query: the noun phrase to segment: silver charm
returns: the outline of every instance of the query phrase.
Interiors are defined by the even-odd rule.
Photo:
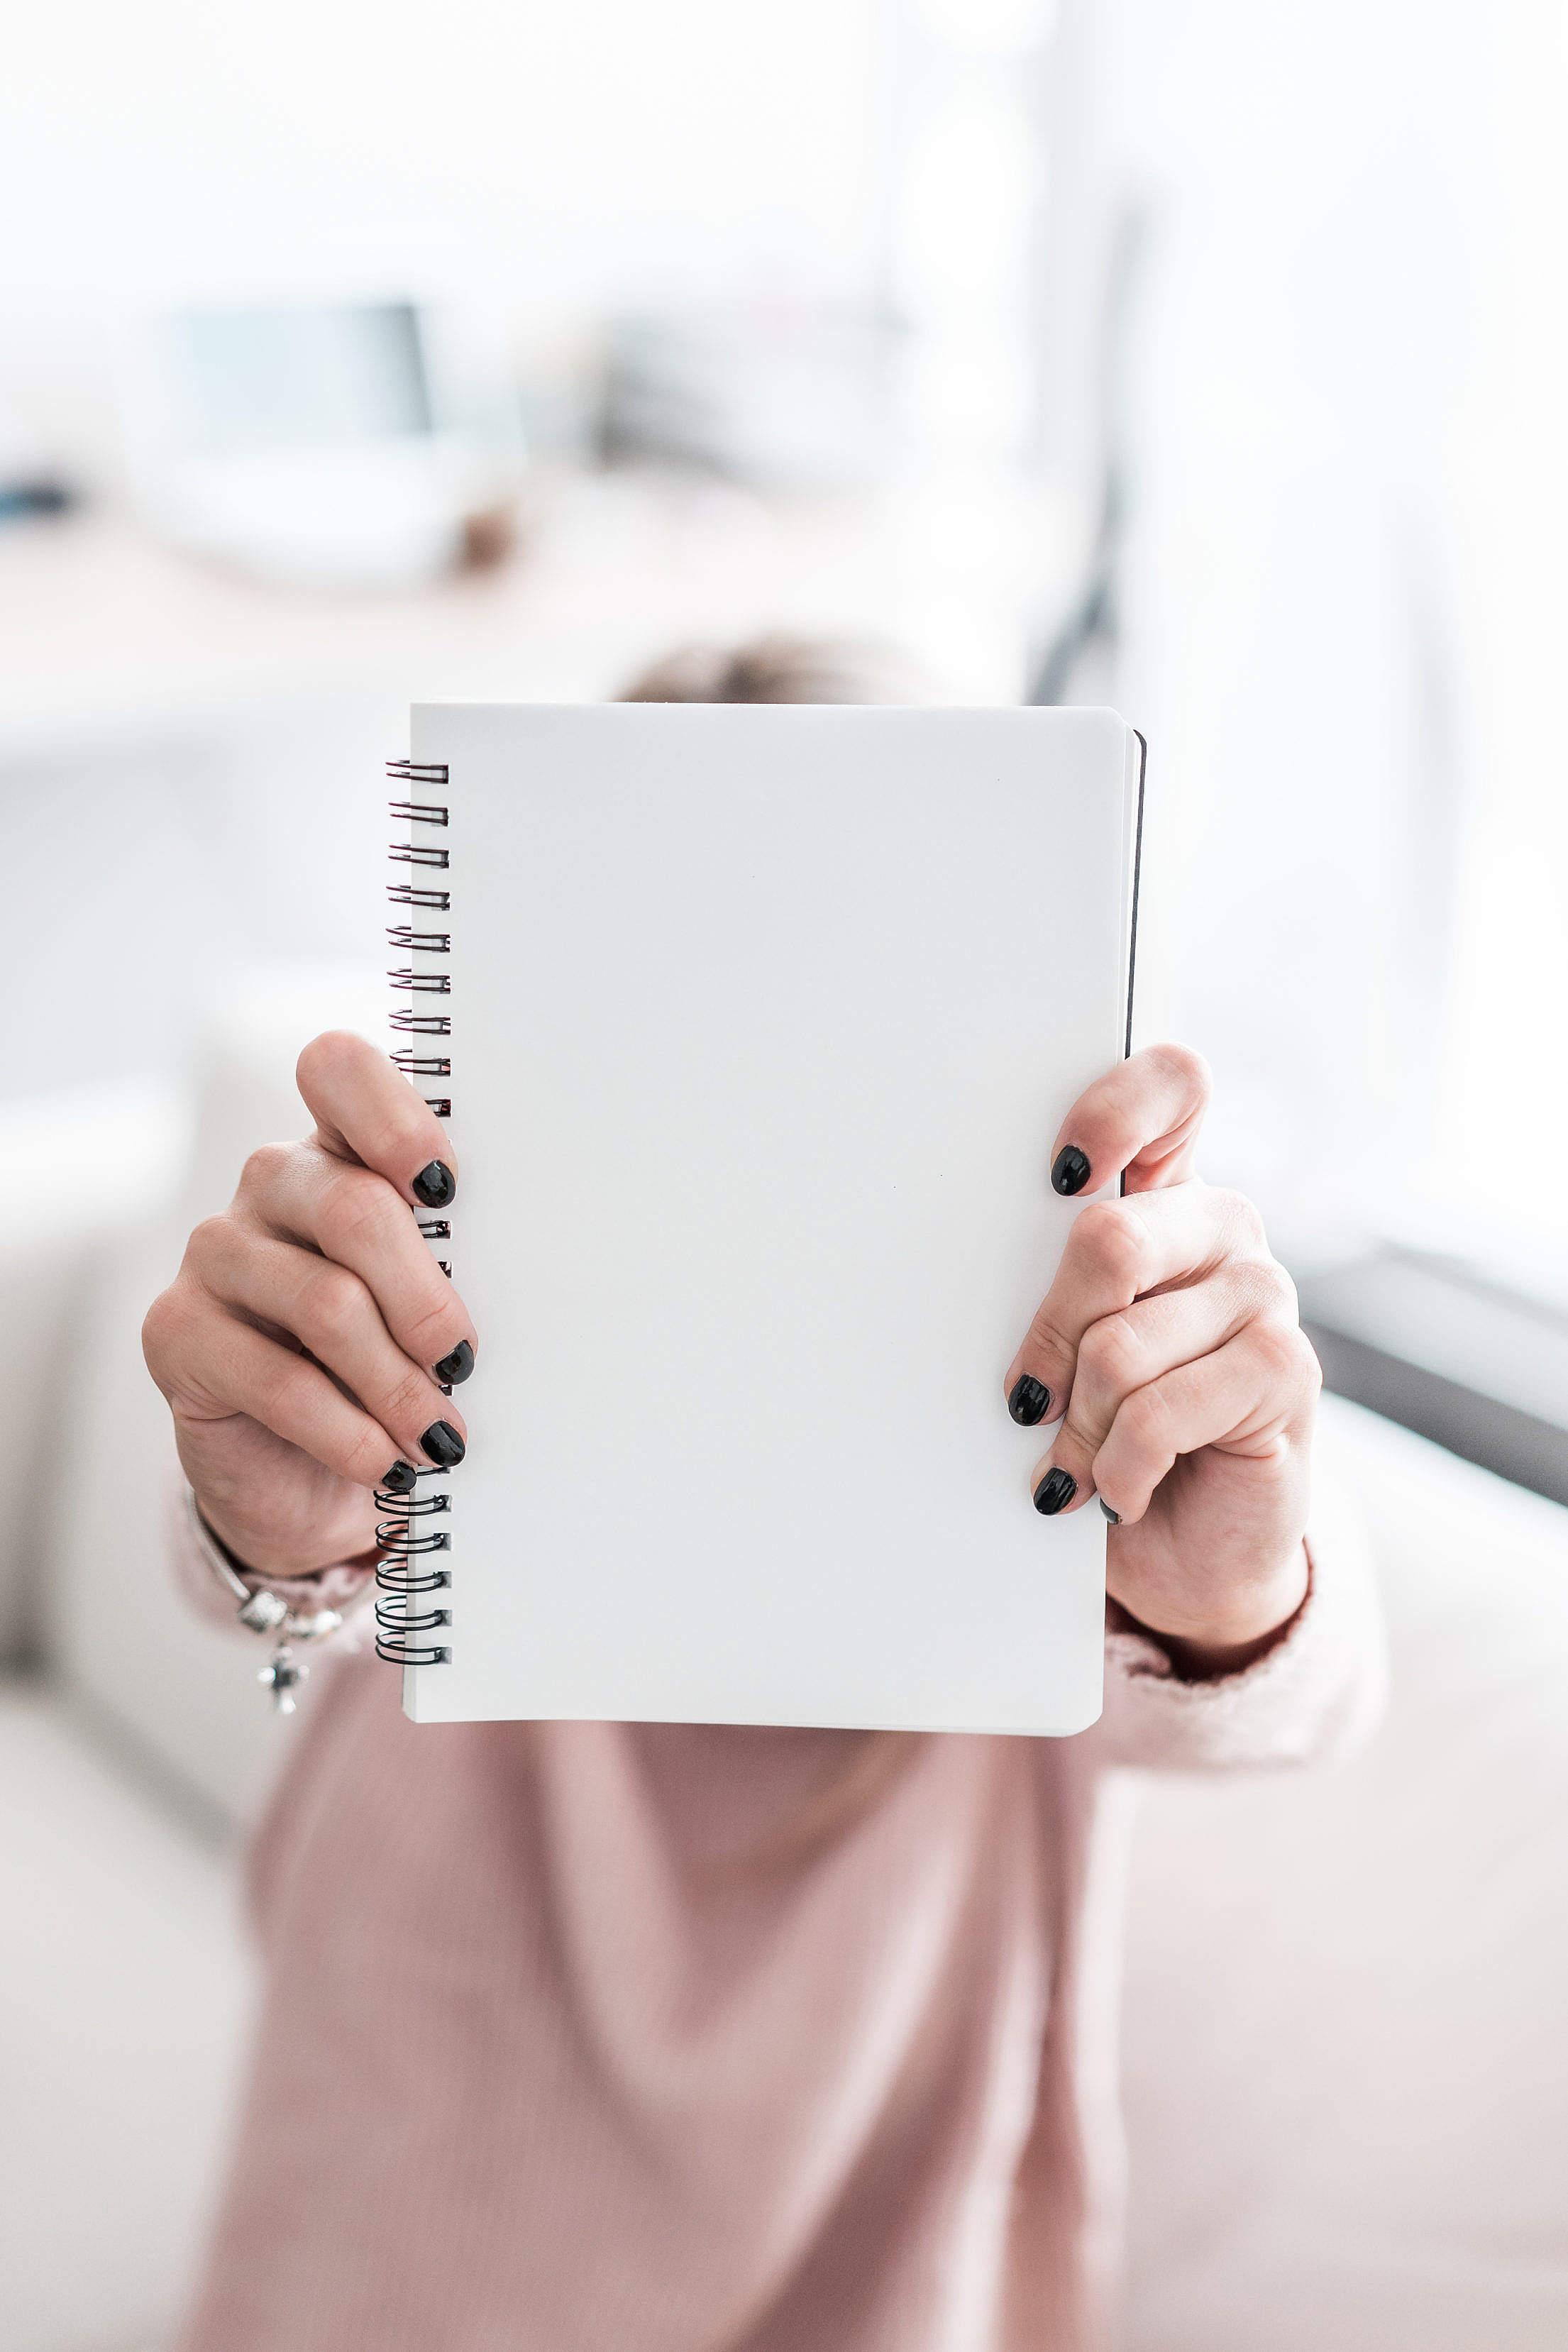
[[[291,1643],[323,1640],[340,1628],[343,1618],[339,1611],[326,1609],[310,1615],[299,1615],[283,1608],[281,1619],[272,1617],[268,1630],[277,1629],[279,1643],[268,1664],[258,1672],[258,1679],[272,1692],[275,1713],[287,1716],[296,1712],[295,1688],[309,1677],[309,1664],[294,1656]],[[246,1612],[240,1611],[241,1621],[246,1622]]]
[[[231,1595],[238,1601],[237,1621],[249,1631],[276,1638],[277,1645],[269,1664],[258,1671],[258,1681],[272,1691],[275,1712],[289,1716],[296,1711],[295,1688],[309,1676],[309,1665],[295,1657],[290,1644],[322,1640],[338,1631],[343,1621],[342,1612],[327,1608],[310,1614],[292,1612],[282,1597],[263,1585],[253,1588],[239,1572],[233,1558],[201,1517],[193,1491],[187,1488],[185,1497],[187,1513],[204,1559]]]
[[[280,1641],[270,1663],[258,1671],[258,1680],[272,1691],[274,1712],[288,1717],[296,1711],[295,1687],[309,1676],[309,1666],[303,1662],[295,1659],[288,1643]]]
[[[262,1633],[271,1633],[285,1624],[289,1614],[287,1603],[277,1594],[261,1586],[252,1591],[237,1611],[238,1622],[251,1631]]]

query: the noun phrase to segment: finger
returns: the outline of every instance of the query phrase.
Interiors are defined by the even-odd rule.
[[[321,1366],[345,1385],[354,1401],[393,1438],[403,1458],[450,1468],[464,1457],[467,1426],[432,1374],[409,1358],[391,1337],[372,1292],[355,1273],[322,1255],[248,1230],[233,1219],[220,1218],[196,1230],[188,1253],[189,1270],[218,1304],[297,1338]]]
[[[316,1038],[300,1053],[296,1074],[300,1095],[316,1123],[321,1146],[336,1157],[354,1159],[385,1178],[404,1198],[430,1210],[447,1206],[457,1192],[456,1165],[446,1133],[426,1102],[382,1053],[352,1033],[335,1030]]]
[[[340,1476],[369,1489],[389,1482],[405,1491],[414,1476],[391,1433],[337,1389],[325,1371],[294,1350],[199,1296],[174,1303],[172,1292],[160,1303],[167,1318],[179,1313],[178,1375],[156,1378],[176,1411],[203,1421],[237,1413],[256,1422]],[[149,1359],[169,1353],[156,1332],[148,1345]]]
[[[1141,1050],[1090,1086],[1068,1112],[1054,1144],[1050,1179],[1057,1192],[1068,1196],[1102,1187],[1125,1172],[1125,1192],[1135,1193],[1178,1182],[1192,1173],[1194,1149],[1211,1093],[1210,1072],[1201,1056],[1178,1045],[1162,1045]]]
[[[1163,1285],[1189,1280],[1216,1266],[1228,1256],[1263,1261],[1268,1256],[1261,1222],[1251,1204],[1233,1192],[1194,1181],[1131,1198],[1091,1203],[1075,1220],[1052,1285],[1005,1376],[1005,1393],[1013,1418],[1028,1426],[1063,1412],[1071,1391],[1079,1341],[1089,1328]]]
[[[1143,1299],[1090,1326],[1080,1341],[1068,1408],[1047,1461],[1037,1469],[1031,1489],[1037,1491],[1050,1467],[1070,1477],[1079,1495],[1086,1497],[1094,1483],[1093,1465],[1125,1400],[1177,1368],[1214,1353],[1261,1316],[1273,1315],[1287,1322],[1294,1319],[1294,1291],[1282,1269],[1231,1261],[1201,1282]]]
[[[356,1276],[372,1294],[391,1337],[409,1360],[447,1383],[464,1381],[474,1367],[478,1341],[467,1307],[424,1241],[416,1220],[384,1177],[311,1146],[267,1146],[251,1154],[242,1176],[237,1201],[250,1224],[307,1247]]]
[[[1125,1399],[1092,1465],[1092,1482],[1105,1507],[1126,1525],[1142,1518],[1156,1488],[1180,1457],[1208,1448],[1259,1460],[1295,1442],[1306,1443],[1321,1378],[1316,1358],[1300,1328],[1279,1320],[1259,1319],[1212,1355],[1174,1370]]]

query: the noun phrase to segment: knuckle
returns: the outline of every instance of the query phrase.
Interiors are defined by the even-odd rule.
[[[1214,1198],[1227,1250],[1232,1255],[1256,1255],[1266,1252],[1267,1246],[1264,1226],[1260,1213],[1249,1198],[1229,1188],[1215,1188]]]
[[[1135,1388],[1145,1361],[1145,1350],[1134,1326],[1125,1315],[1118,1313],[1104,1318],[1089,1328],[1079,1345],[1079,1361],[1095,1385],[1118,1394]]]
[[[1314,1352],[1299,1326],[1266,1318],[1254,1324],[1251,1342],[1269,1381],[1282,1387],[1305,1389],[1321,1385],[1321,1375]]]
[[[1165,1042],[1150,1048],[1151,1060],[1158,1068],[1176,1081],[1197,1107],[1205,1107],[1213,1097],[1213,1073],[1205,1058],[1189,1047],[1174,1042]]]
[[[1237,1221],[1240,1231],[1247,1244],[1259,1254],[1266,1254],[1268,1249],[1267,1234],[1262,1214],[1253,1201],[1247,1196],[1238,1194],[1235,1196]]]
[[[142,1343],[146,1365],[162,1385],[161,1376],[172,1368],[187,1339],[194,1318],[192,1303],[184,1287],[178,1281],[158,1296],[148,1308],[142,1328]]]
[[[1247,1328],[1256,1323],[1270,1322],[1291,1328],[1297,1322],[1297,1296],[1293,1281],[1284,1268],[1269,1258],[1246,1263],[1230,1270],[1230,1286],[1239,1309],[1237,1328]]]
[[[367,1422],[358,1433],[348,1450],[343,1472],[355,1483],[373,1487],[379,1484],[388,1469],[390,1456],[387,1438],[374,1423]]]
[[[407,1106],[395,1105],[367,1137],[366,1154],[379,1165],[395,1166],[413,1161],[422,1165],[432,1155],[428,1136],[411,1097]],[[443,1150],[437,1156],[450,1158]]]
[[[238,1192],[247,1197],[263,1194],[272,1190],[287,1170],[294,1147],[284,1143],[268,1143],[255,1148],[247,1156],[242,1167]]]
[[[1169,1440],[1171,1425],[1171,1409],[1158,1383],[1141,1388],[1125,1401],[1118,1418],[1140,1452],[1166,1454],[1173,1451]]]
[[[1260,1272],[1260,1280],[1267,1299],[1271,1308],[1292,1327],[1297,1327],[1300,1308],[1299,1294],[1293,1278],[1283,1265],[1270,1256],[1266,1259]]]
[[[306,1045],[298,1057],[295,1078],[302,1096],[310,1091],[330,1091],[334,1084],[363,1065],[365,1057],[374,1052],[367,1041],[346,1030],[331,1030],[317,1035]]]
[[[1100,1279],[1131,1300],[1137,1293],[1139,1280],[1146,1260],[1146,1231],[1138,1215],[1118,1201],[1094,1204],[1080,1214],[1074,1226],[1068,1246]]]
[[[318,1212],[318,1231],[322,1244],[334,1258],[363,1243],[373,1249],[391,1237],[394,1217],[400,1221],[407,1214],[390,1184],[369,1170],[346,1166],[331,1179],[321,1196]]]
[[[421,1428],[427,1426],[432,1415],[432,1393],[428,1383],[421,1374],[412,1369],[395,1381],[381,1402],[389,1425]]]
[[[458,1302],[448,1295],[416,1307],[401,1321],[396,1336],[417,1361],[435,1363],[464,1337],[468,1326]]]
[[[233,1223],[226,1213],[212,1215],[203,1220],[193,1229],[186,1244],[185,1263],[195,1269],[214,1268],[225,1261],[229,1254],[233,1237]]]
[[[1077,1471],[1091,1461],[1104,1441],[1111,1415],[1092,1413],[1082,1399],[1075,1396],[1065,1417],[1053,1451],[1056,1459]]]
[[[301,1298],[301,1318],[308,1325],[312,1343],[318,1339],[328,1347],[350,1339],[363,1319],[365,1288],[355,1276],[338,1265],[325,1261],[306,1281]]]
[[[1048,1300],[1041,1304],[1032,1321],[1021,1356],[1026,1365],[1058,1364],[1065,1359],[1070,1360],[1072,1352],[1070,1345],[1050,1317]]]
[[[276,1428],[279,1421],[294,1425],[307,1415],[312,1394],[312,1374],[299,1358],[286,1353],[277,1360],[268,1359],[259,1372],[259,1401],[263,1412]]]
[[[1323,1371],[1315,1350],[1299,1326],[1292,1326],[1292,1332],[1297,1344],[1298,1374],[1303,1396],[1314,1400],[1321,1392],[1323,1386]]]

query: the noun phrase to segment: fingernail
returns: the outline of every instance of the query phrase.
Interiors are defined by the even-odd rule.
[[[1024,1426],[1035,1426],[1046,1417],[1051,1404],[1051,1392],[1047,1386],[1027,1374],[1019,1378],[1007,1397],[1008,1409],[1015,1423]]]
[[[1067,1196],[1074,1195],[1083,1189],[1090,1175],[1090,1163],[1087,1156],[1078,1146],[1068,1144],[1059,1152],[1052,1167],[1051,1181],[1058,1194]]]
[[[1099,1507],[1105,1519],[1112,1526],[1121,1525],[1121,1515],[1110,1507],[1102,1497],[1099,1497]]]
[[[435,1378],[449,1387],[465,1381],[472,1372],[475,1360],[473,1349],[468,1342],[462,1341],[434,1367]]]
[[[456,1180],[450,1169],[437,1159],[429,1163],[413,1179],[411,1188],[416,1199],[426,1207],[437,1208],[447,1206],[456,1196]]]
[[[381,1485],[384,1490],[395,1495],[403,1496],[412,1493],[416,1484],[417,1473],[414,1466],[400,1459],[395,1461],[384,1476]]]
[[[1036,1509],[1045,1516],[1056,1515],[1072,1501],[1077,1492],[1077,1483],[1073,1476],[1058,1465],[1049,1471],[1035,1492],[1034,1499]]]
[[[465,1443],[455,1428],[444,1420],[437,1420],[423,1433],[421,1444],[425,1451],[438,1466],[448,1468],[461,1462],[466,1454]]]

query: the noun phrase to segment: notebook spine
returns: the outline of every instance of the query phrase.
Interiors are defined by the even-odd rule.
[[[389,845],[394,877],[387,886],[389,901],[405,919],[388,924],[388,945],[405,960],[388,972],[395,1001],[391,1016],[394,1065],[419,1087],[437,1118],[450,1118],[450,957],[449,808],[442,796],[448,781],[447,766],[400,760],[388,762],[387,776],[401,795],[389,804],[396,837]],[[450,1570],[442,1556],[451,1551],[449,1472],[431,1466],[417,1469],[415,1490],[406,1495],[377,1488],[376,1652],[382,1659],[404,1667],[449,1664]],[[444,1274],[450,1277],[450,1217],[418,1217],[418,1225]]]

